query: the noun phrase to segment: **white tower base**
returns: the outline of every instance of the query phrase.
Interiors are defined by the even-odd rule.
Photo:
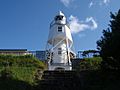
[[[54,65],[49,65],[48,68],[48,70],[72,70],[72,66],[70,65],[58,64],[52,64]]]

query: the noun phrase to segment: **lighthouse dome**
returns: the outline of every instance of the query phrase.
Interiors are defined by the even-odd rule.
[[[66,18],[64,14],[63,15],[62,11],[58,11],[60,12],[55,16],[54,21],[55,19],[55,23],[60,24],[66,24]]]

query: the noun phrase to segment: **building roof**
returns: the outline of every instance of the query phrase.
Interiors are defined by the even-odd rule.
[[[27,49],[0,49],[0,51],[27,51]]]

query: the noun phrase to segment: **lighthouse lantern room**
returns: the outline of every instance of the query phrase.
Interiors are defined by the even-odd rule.
[[[75,54],[72,49],[73,43],[72,37],[71,35],[70,28],[67,22],[65,15],[60,11],[54,18],[55,19],[51,22],[50,27],[49,34],[47,42],[46,51],[46,55],[48,63],[48,69],[51,70],[72,70],[71,59],[72,58],[76,57],[75,56]]]

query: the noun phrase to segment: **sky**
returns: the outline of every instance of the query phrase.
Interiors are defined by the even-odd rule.
[[[50,23],[52,22],[56,14],[60,11],[62,11],[65,15],[70,26],[72,35],[74,42],[74,47],[76,52],[79,51],[85,50],[96,49],[97,46],[96,41],[99,40],[102,34],[102,30],[108,28],[108,26],[110,19],[110,12],[114,12],[113,13],[117,12],[120,8],[120,0],[0,0],[0,48],[3,49],[18,49],[39,50],[45,50],[46,45],[48,37]]]

